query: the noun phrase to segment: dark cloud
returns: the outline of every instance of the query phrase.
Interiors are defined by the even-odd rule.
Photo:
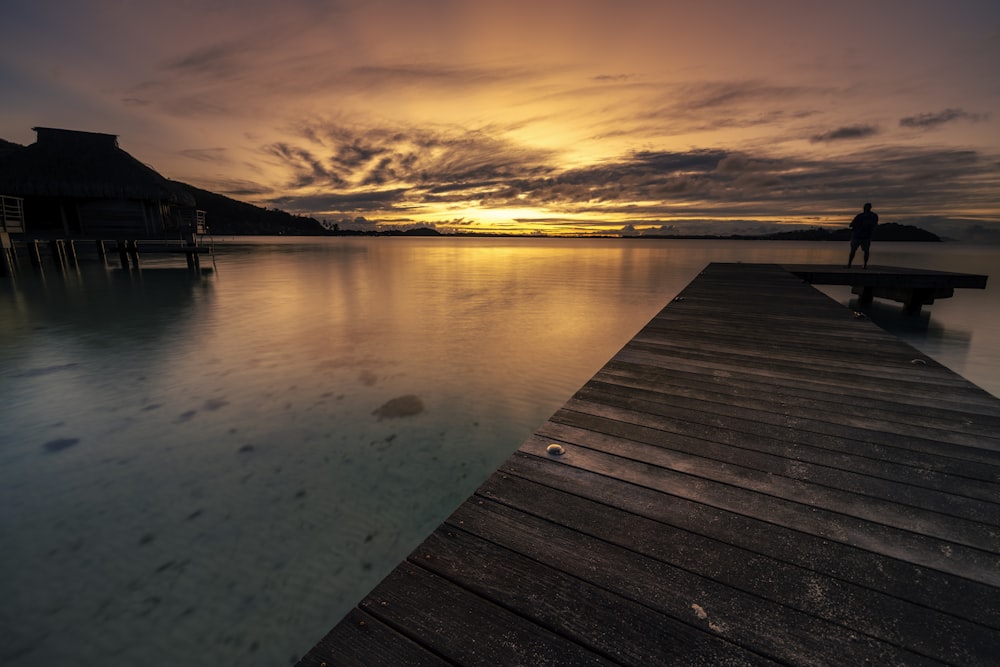
[[[212,162],[228,162],[225,148],[219,147],[214,148],[196,149],[186,149],[178,151],[178,154],[191,159],[199,161]]]
[[[493,86],[506,82],[536,78],[537,72],[527,69],[509,68],[484,68],[469,66],[459,66],[436,63],[418,63],[402,65],[371,65],[352,68],[345,73],[344,82],[351,87],[388,88],[397,90],[404,87],[459,89],[482,86]]]
[[[812,94],[816,90],[799,86],[777,86],[763,81],[740,81],[701,82],[694,84],[681,85],[668,93],[671,100],[679,107],[692,112],[706,109],[719,110],[750,107],[758,109],[766,109],[770,106],[783,107],[807,93]]]
[[[235,109],[224,100],[219,98],[209,98],[200,94],[193,95],[167,96],[158,103],[161,109],[171,115],[184,118],[211,117],[224,117],[233,115]]]
[[[312,186],[350,188],[378,188],[402,182],[409,183],[435,197],[451,191],[487,188],[520,176],[533,176],[552,169],[547,163],[553,155],[549,151],[526,149],[506,141],[487,131],[449,131],[413,128],[374,128],[354,127],[336,123],[313,123],[298,128],[297,132],[306,142],[306,148],[285,142],[265,146],[264,151],[290,167],[295,175],[290,187],[298,188]]]
[[[284,142],[278,142],[264,147],[264,152],[278,158],[293,170],[294,176],[293,181],[287,185],[292,188],[300,188],[309,186],[322,185],[328,187],[339,187],[347,185],[347,181],[333,168],[324,164],[323,158],[306,149],[300,148]]]
[[[606,122],[597,136],[603,139],[621,136],[634,137],[648,136],[660,141],[665,136],[681,136],[695,132],[709,132],[734,128],[776,127],[782,128],[818,113],[813,107],[817,95],[828,92],[804,86],[777,86],[757,81],[731,81],[727,82],[699,82],[666,86],[642,104],[643,110],[636,112],[630,107],[624,107],[621,115]]]
[[[213,77],[229,78],[246,70],[244,56],[254,53],[249,44],[242,43],[215,44],[195,49],[180,57],[163,63],[163,68],[176,73],[195,75],[209,75]]]
[[[593,80],[602,83],[620,83],[628,81],[633,78],[632,75],[626,74],[614,74],[616,75],[607,74],[605,75],[600,75],[593,77]]]
[[[273,189],[269,186],[251,181],[232,179],[201,179],[198,185],[210,191],[239,199],[247,199],[256,200],[273,194]]]
[[[873,136],[879,133],[879,129],[875,126],[871,125],[853,125],[842,127],[823,133],[812,136],[810,140],[814,143],[859,139]]]
[[[375,191],[365,191],[350,193],[336,193],[301,196],[285,196],[269,199],[268,204],[289,210],[294,213],[315,213],[319,214],[333,212],[383,211],[392,210],[394,206],[402,203],[406,200],[408,189],[398,189]]]
[[[984,120],[987,116],[980,114],[971,113],[961,109],[949,108],[940,112],[924,113],[902,118],[899,122],[900,126],[909,128],[924,129],[930,129],[948,123],[960,120],[966,120],[974,122]]]

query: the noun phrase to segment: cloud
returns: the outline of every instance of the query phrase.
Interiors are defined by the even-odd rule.
[[[811,136],[810,141],[814,143],[859,139],[873,136],[879,133],[879,129],[875,126],[871,125],[852,125],[842,127],[823,133]]]
[[[762,233],[780,223],[846,216],[870,199],[889,220],[936,214],[958,215],[990,206],[989,195],[1000,186],[1000,173],[993,158],[972,150],[893,147],[825,159],[717,149],[682,151],[634,151],[613,160],[567,170],[557,169],[557,156],[548,164],[534,157],[532,170],[505,165],[516,163],[520,155],[516,147],[500,143],[509,152],[492,156],[496,163],[480,164],[477,158],[450,169],[448,159],[418,156],[403,181],[388,180],[378,187],[353,186],[327,194],[282,197],[269,202],[295,212],[322,215],[353,215],[360,212],[380,222],[400,216],[426,215],[449,209],[537,210],[541,215],[520,222],[558,226],[566,232],[616,226],[627,234],[661,226],[676,232],[695,233],[704,220],[726,220],[726,233]],[[442,164],[440,173],[424,167]]]
[[[363,211],[389,211],[406,200],[408,189],[398,188],[387,190],[337,193],[297,196],[287,195],[269,199],[268,203],[277,207],[285,208],[294,213],[309,213],[317,215],[336,213],[342,214]]]
[[[345,73],[345,81],[353,85],[362,85],[375,88],[386,88],[397,90],[401,87],[418,87],[424,90],[426,86],[467,90],[471,86],[492,86],[506,82],[538,77],[537,73],[527,68],[489,68],[466,65],[450,65],[439,63],[427,62],[421,63],[390,65],[365,65],[354,67]]]
[[[228,162],[227,154],[227,149],[223,147],[212,147],[214,148],[194,149],[186,149],[178,151],[178,154],[193,160],[208,162]]]
[[[985,120],[987,116],[980,114],[972,113],[956,108],[949,108],[939,112],[924,113],[906,117],[900,119],[899,123],[901,127],[921,129],[931,129],[944,124],[960,120],[966,120],[974,122]]]
[[[225,78],[235,75],[243,69],[243,56],[251,52],[249,45],[237,43],[231,44],[215,44],[195,49],[180,57],[171,59],[163,64],[164,69],[170,70],[180,74],[197,75],[207,75],[213,78]]]
[[[233,179],[218,178],[214,179],[204,179],[198,184],[203,188],[215,193],[239,199],[247,199],[256,200],[273,195],[273,190],[270,186],[252,181],[240,179]]]
[[[391,127],[369,127],[330,121],[313,121],[297,126],[300,142],[278,142],[264,146],[261,151],[277,159],[293,173],[290,188],[327,187],[346,189],[375,188],[403,184],[422,190],[429,199],[455,198],[472,190],[481,191],[520,177],[529,177],[551,171],[552,151],[526,148],[504,139],[499,131],[439,128]]]
[[[263,152],[277,158],[293,171],[294,177],[287,187],[294,188],[301,188],[309,186],[321,185],[329,187],[347,186],[347,182],[333,167],[325,165],[322,157],[316,155],[310,150],[301,148],[286,142],[277,142],[263,147]]]
[[[620,83],[628,81],[634,77],[628,74],[605,74],[603,75],[599,75],[592,77],[592,80],[602,83]]]

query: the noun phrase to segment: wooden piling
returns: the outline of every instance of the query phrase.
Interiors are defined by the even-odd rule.
[[[120,239],[117,243],[117,249],[122,270],[129,270],[129,262],[127,250],[126,241]]]
[[[104,241],[99,239],[95,242],[98,258],[102,265],[106,267],[107,265],[107,250]]]
[[[129,259],[131,260],[132,268],[138,270],[140,267],[139,255],[138,250],[137,241],[133,239],[126,242],[126,246]]]
[[[4,231],[0,231],[0,276],[13,275],[15,262],[13,245],[8,232]]]
[[[61,270],[65,268],[67,263],[65,253],[65,245],[63,239],[52,239],[49,243],[51,253],[53,261],[57,268]]]
[[[27,245],[29,260],[33,267],[40,269],[42,268],[42,263],[40,245],[39,241],[37,240],[31,240]]]
[[[68,239],[63,241],[64,255],[68,266],[78,266],[78,260],[74,239]]]

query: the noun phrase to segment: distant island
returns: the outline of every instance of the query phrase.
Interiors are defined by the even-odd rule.
[[[529,236],[533,238],[545,238],[545,234],[515,235],[497,232],[466,232],[444,233],[429,227],[382,230],[365,230],[341,229],[339,224],[329,227],[312,217],[294,215],[278,209],[266,209],[186,184],[174,181],[195,199],[199,208],[205,211],[211,234],[224,236],[255,235],[338,236],[477,237],[498,237]],[[655,234],[623,236],[619,235],[591,235],[584,238],[691,239],[801,241],[849,241],[850,231],[846,226],[842,228],[805,228],[760,235],[673,235]],[[941,237],[915,226],[892,223],[884,223],[876,227],[874,241],[941,242]]]
[[[662,234],[632,235],[586,235],[579,238],[669,239],[708,240],[757,240],[780,241],[828,241],[847,242],[850,238],[850,230],[846,228],[840,229],[811,228],[757,235],[736,234],[732,235],[695,235],[689,234],[667,235]],[[555,237],[542,234],[517,235],[489,232],[471,232],[443,233],[431,228],[419,227],[402,230],[372,231],[342,230],[327,230],[325,235],[380,236],[437,236],[506,237],[519,236],[535,238]],[[873,240],[892,242],[942,242],[941,238],[935,234],[914,226],[894,223],[885,223],[877,226]]]
[[[758,235],[647,235],[636,238],[663,238],[749,240],[828,241],[849,242],[852,230],[846,227],[840,228],[808,228]],[[877,225],[872,240],[891,242],[942,242],[940,236],[915,226],[895,223],[884,223]]]

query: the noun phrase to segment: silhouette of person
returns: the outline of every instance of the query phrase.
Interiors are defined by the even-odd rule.
[[[854,260],[858,248],[861,247],[863,251],[863,268],[867,268],[869,259],[871,242],[874,230],[878,223],[878,215],[872,211],[872,204],[864,203],[863,212],[856,215],[849,226],[852,231],[850,242],[850,252],[847,267],[850,268]]]

